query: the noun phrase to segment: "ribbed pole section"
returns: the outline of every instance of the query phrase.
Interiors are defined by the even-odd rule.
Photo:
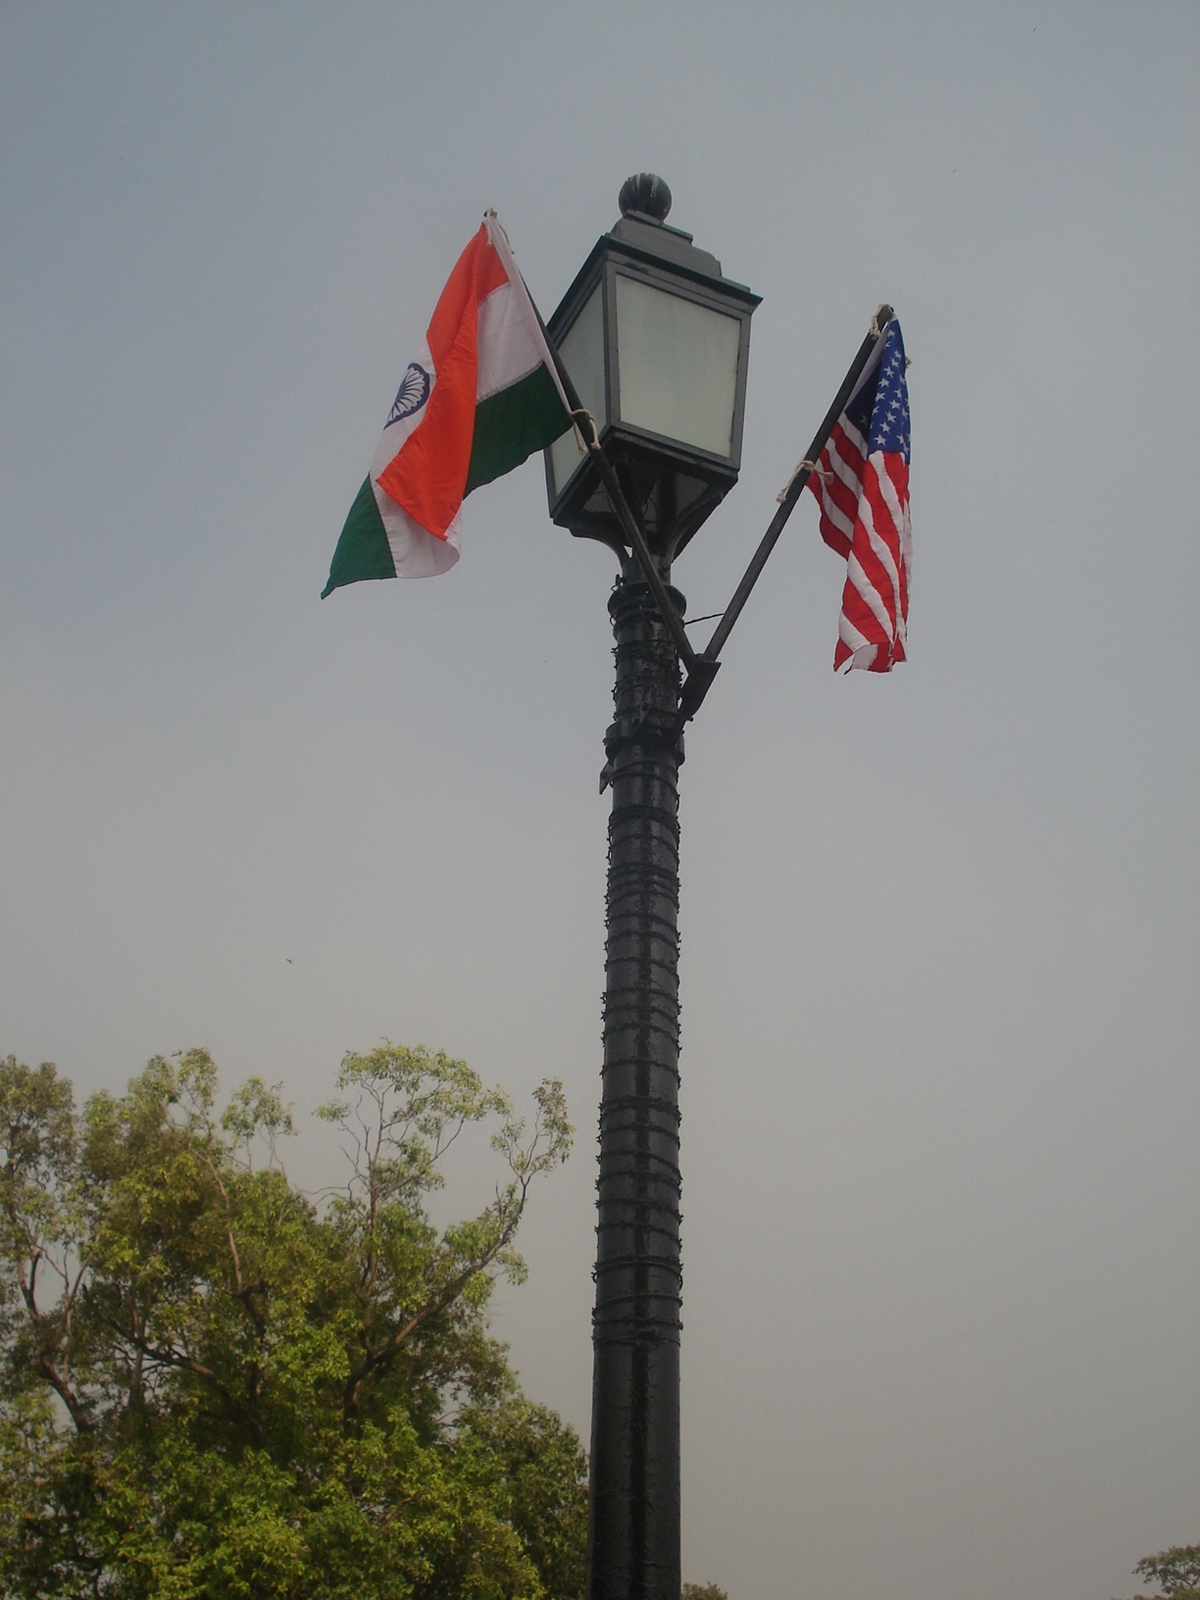
[[[678,961],[679,836],[678,777],[683,742],[671,735],[679,691],[678,657],[644,582],[621,579],[609,603],[616,641],[615,721],[606,734],[607,770],[613,793],[609,838],[602,1095],[600,1127],[589,1535],[589,1600],[680,1600],[679,1350],[681,1297],[678,1072],[679,1042]],[[669,592],[682,615],[683,596]]]

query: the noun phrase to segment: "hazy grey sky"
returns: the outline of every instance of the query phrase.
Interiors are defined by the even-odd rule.
[[[1099,1600],[1131,1591],[1138,1556],[1200,1536],[1200,1176],[1197,1169],[1197,256],[1199,9],[1189,4],[81,5],[11,0],[0,9],[2,492],[0,1050],[57,1062],[84,1091],[121,1084],[154,1052],[207,1044],[230,1086],[251,1072],[282,1078],[305,1110],[325,1097],[342,1051],[388,1036],[445,1047],[523,1093],[546,1072],[564,1076],[581,1136],[576,1159],[537,1200],[525,1235],[532,1277],[498,1309],[528,1390],[586,1430],[606,803],[595,792],[610,701],[609,556],[550,527],[537,462],[467,501],[462,563],[444,579],[360,585],[318,602],[335,541],[399,379],[457,254],[493,204],[547,313],[615,212],[622,178],[650,167],[673,187],[673,220],[765,298],[754,320],[743,479],[676,568],[694,614],[723,604],[880,300],[897,305],[912,361],[914,578],[909,664],[886,678],[830,672],[842,573],[803,504],[730,644],[684,766],[685,1576],[720,1581],[736,1600]],[[322,1174],[322,1134],[308,1131],[290,1161],[296,1176]],[[464,1204],[486,1167],[459,1173]]]

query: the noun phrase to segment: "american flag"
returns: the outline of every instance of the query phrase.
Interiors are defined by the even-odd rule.
[[[909,500],[910,422],[904,347],[899,323],[893,318],[880,339],[808,482],[820,505],[820,531],[825,542],[848,562],[833,670],[860,668],[877,672],[888,672],[896,662],[904,661],[912,554]]]

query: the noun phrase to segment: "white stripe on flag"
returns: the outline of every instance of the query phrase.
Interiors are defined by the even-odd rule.
[[[478,367],[476,394],[477,403],[514,384],[542,365],[543,357],[535,336],[536,326],[527,315],[512,284],[507,282],[494,290],[480,303],[477,330]]]
[[[443,539],[437,538],[422,527],[373,480],[372,487],[383,524],[397,577],[418,578],[439,575],[449,570],[459,560],[461,527],[461,512],[455,516]]]
[[[837,450],[832,450],[827,454],[831,470],[840,482],[857,498],[861,488],[861,478],[863,463],[861,458],[847,459]]]
[[[531,330],[542,360],[549,370],[565,410],[570,413],[570,406],[560,380],[557,368],[542,331],[539,320],[523,278],[516,264],[507,236],[494,211],[485,214],[485,226],[520,302],[527,315]]]
[[[846,516],[826,492],[822,491],[821,505],[823,513],[829,522],[848,539],[852,537],[854,523],[852,519]]]
[[[443,540],[432,535],[381,488],[376,480],[394,458],[426,416],[428,401],[437,384],[437,376],[427,342],[423,339],[413,364],[419,365],[430,377],[429,393],[418,410],[385,427],[375,451],[370,470],[372,488],[384,527],[397,576],[416,578],[438,575],[450,569],[459,559],[460,518],[456,517]]]
[[[846,664],[846,670],[858,669],[871,670],[879,654],[880,646],[873,644],[868,644],[856,650]]]
[[[902,507],[893,481],[887,468],[883,452],[875,452],[870,462],[874,466],[881,496],[886,506],[892,522],[901,531],[906,518],[906,512]],[[907,565],[902,535],[901,540],[901,551]],[[897,579],[897,594],[900,593]]]
[[[437,375],[426,340],[423,338],[412,365],[420,366],[429,377],[430,383],[428,394],[419,409],[389,425],[385,425],[371,462],[370,475],[373,483],[400,451],[407,440],[424,419],[429,401],[437,382]]]
[[[892,551],[876,530],[869,498],[865,493],[859,503],[859,517],[865,528],[872,551],[886,572],[898,605],[900,590],[899,576]],[[892,608],[887,606],[886,599],[881,595],[881,600],[889,614],[889,635],[894,631],[890,613]]]
[[[843,611],[839,618],[839,636],[848,647],[853,650],[858,650],[868,643],[865,637],[848,619]]]
[[[883,600],[874,586],[869,580],[856,556],[852,552],[847,561],[847,576],[853,587],[879,622],[888,638],[893,637],[893,627]]]
[[[845,438],[854,448],[861,460],[865,461],[868,453],[868,442],[854,424],[850,421],[844,412],[839,420],[839,428]]]

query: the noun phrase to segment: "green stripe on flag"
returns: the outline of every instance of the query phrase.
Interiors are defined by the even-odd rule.
[[[335,588],[366,579],[396,578],[393,559],[371,481],[368,476],[358,493],[342,530],[333,558],[328,581],[320,598],[326,598]]]
[[[512,470],[534,452],[543,449],[568,429],[570,422],[549,370],[542,364],[522,379],[479,403],[476,408],[472,449],[464,495]]]

